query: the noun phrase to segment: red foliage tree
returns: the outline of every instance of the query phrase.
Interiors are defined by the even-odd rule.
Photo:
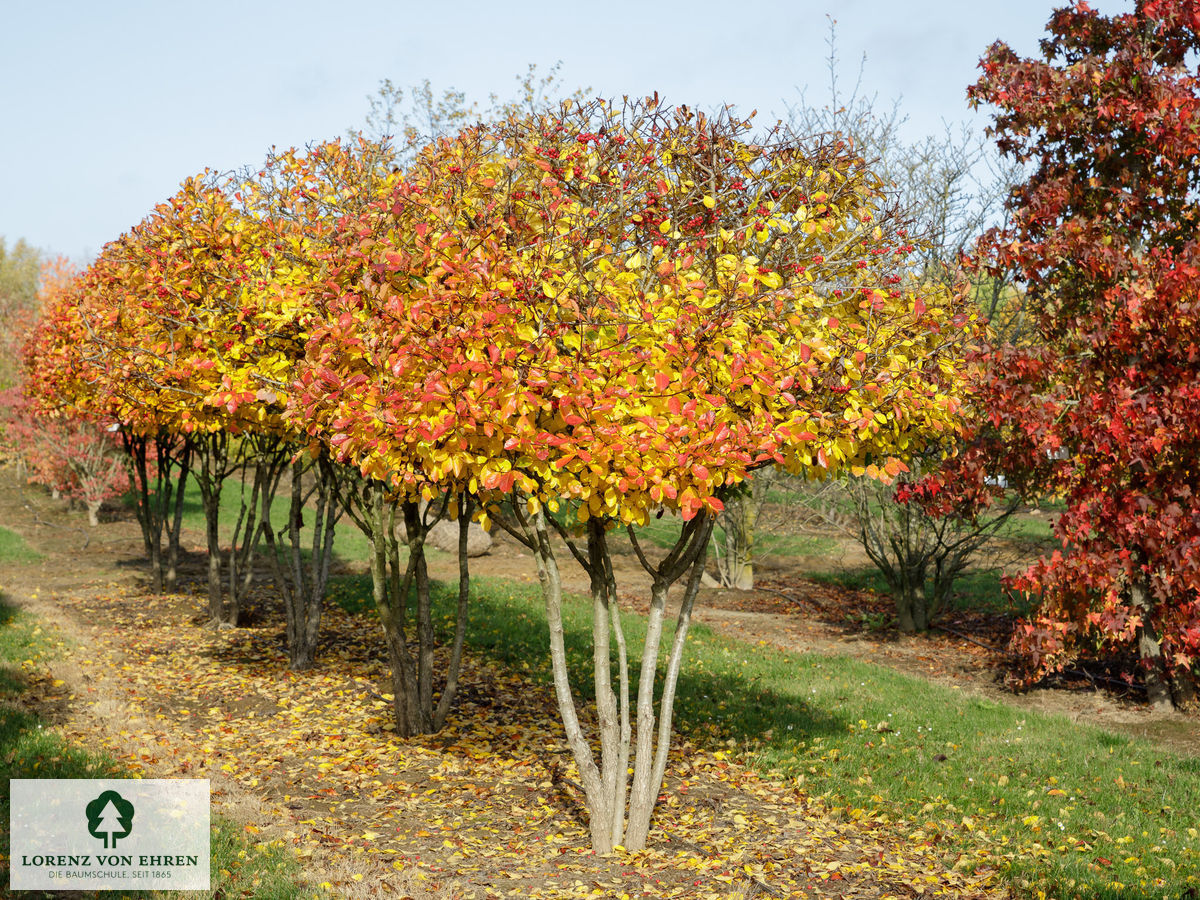
[[[0,446],[17,455],[30,482],[48,487],[53,494],[84,505],[88,509],[90,525],[98,525],[98,513],[103,503],[121,495],[130,487],[119,437],[110,428],[112,420],[81,413],[59,415],[52,398],[41,397],[45,385],[41,383],[42,369],[36,365],[25,365],[20,373],[23,385],[0,392]],[[37,315],[51,316],[63,302],[71,302],[79,272],[64,256],[45,260],[41,266],[35,308],[9,310],[8,329],[4,334],[3,354],[14,360],[31,362],[43,347],[44,329],[37,327]]]
[[[1137,653],[1150,700],[1159,706],[1191,696],[1193,663],[1200,651],[1200,443],[1200,245],[1198,241],[1200,171],[1200,81],[1194,59],[1200,48],[1200,3],[1195,0],[1139,0],[1133,13],[1103,17],[1083,3],[1053,13],[1039,59],[1023,59],[1001,42],[991,47],[981,64],[983,76],[969,91],[973,103],[996,106],[993,131],[1003,152],[1031,166],[1031,176],[1013,193],[1011,223],[985,242],[990,263],[1024,280],[1032,308],[1040,308],[1040,349],[1008,352],[992,388],[993,420],[1005,423],[1026,453],[1009,468],[1049,465],[1045,486],[1065,498],[1067,509],[1055,526],[1065,550],[1040,561],[1013,583],[1041,600],[1035,619],[1021,625],[1013,643],[1029,660],[1033,679],[1084,653]]]
[[[17,455],[25,469],[29,482],[45,486],[56,496],[81,503],[88,509],[90,525],[99,525],[99,512],[104,502],[121,496],[129,487],[126,459],[116,434],[103,424],[81,418],[52,418],[40,413],[17,388],[0,392],[0,427],[3,431],[3,444]]]

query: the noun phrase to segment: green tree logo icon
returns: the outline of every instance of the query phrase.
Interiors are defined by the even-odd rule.
[[[103,839],[105,849],[114,849],[117,839],[126,837],[131,833],[134,815],[134,806],[115,791],[109,790],[102,793],[87,805],[86,812],[89,833],[94,837]]]

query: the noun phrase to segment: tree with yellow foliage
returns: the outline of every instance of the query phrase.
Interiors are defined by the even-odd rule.
[[[964,357],[975,317],[961,296],[907,279],[904,225],[868,168],[834,139],[803,140],[780,130],[755,139],[749,122],[726,112],[712,117],[652,101],[566,105],[555,115],[514,118],[494,130],[469,132],[428,152],[387,204],[393,227],[356,227],[355,277],[341,286],[339,309],[311,347],[301,405],[345,457],[410,497],[482,495],[484,522],[495,519],[534,552],[546,598],[556,695],[588,803],[594,848],[643,848],[666,765],[676,682],[714,518],[725,494],[768,465],[820,477],[845,469],[886,479],[904,470],[903,460],[930,436],[955,427]],[[600,760],[595,759],[577,712],[565,662],[559,540],[590,575]],[[631,683],[608,542],[612,529],[625,527],[652,582],[649,620],[636,692]],[[662,509],[680,512],[685,522],[678,543],[660,560],[641,546],[637,531]],[[669,588],[686,579],[656,711],[654,694]]]

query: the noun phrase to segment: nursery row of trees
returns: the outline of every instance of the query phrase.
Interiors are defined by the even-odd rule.
[[[886,477],[904,471],[902,459],[929,437],[956,427],[967,352],[978,318],[963,296],[913,275],[904,221],[870,168],[838,136],[752,135],[750,123],[727,112],[712,116],[651,101],[568,103],[553,113],[518,116],[437,141],[401,168],[384,142],[336,142],[272,156],[253,177],[193,177],[53,298],[26,348],[26,384],[46,413],[116,424],[130,459],[155,586],[170,587],[178,541],[180,472],[190,472],[199,485],[209,525],[209,609],[215,622],[236,622],[253,546],[265,541],[285,603],[292,665],[312,664],[333,529],[343,511],[370,537],[376,602],[392,667],[397,721],[404,734],[437,729],[451,710],[469,593],[463,555],[460,613],[448,670],[437,674],[423,538],[438,515],[502,526],[533,551],[545,591],[558,702],[586,792],[595,847],[643,846],[664,770],[682,648],[714,521],[726,496],[764,465],[817,474],[848,470]],[[568,682],[561,622],[562,546],[591,575],[600,756],[594,759]],[[613,528],[627,528],[652,581],[650,623],[639,673],[629,673],[608,543]],[[686,521],[677,545],[660,560],[637,541],[638,528],[664,508]],[[250,480],[232,544],[223,549],[218,532],[221,484],[238,471]],[[687,583],[656,710],[654,695],[668,588]],[[270,515],[280,483],[291,486],[286,530],[276,535]],[[310,548],[299,547],[301,512],[316,523]],[[399,553],[396,524],[402,520],[408,553]]]

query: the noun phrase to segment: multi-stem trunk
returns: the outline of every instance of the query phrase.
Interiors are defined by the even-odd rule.
[[[261,524],[260,531],[267,545],[269,558],[285,606],[287,643],[290,668],[303,671],[314,664],[318,645],[322,609],[333,551],[334,529],[342,510],[338,497],[338,471],[326,454],[308,463],[299,458],[293,461],[287,531],[289,539],[286,548],[278,541],[270,520],[271,500],[275,491],[269,491],[260,505]],[[310,557],[305,561],[302,538],[303,512],[309,498],[315,498]],[[311,491],[305,491],[305,473],[313,475],[314,485]],[[269,469],[272,463],[270,457],[260,456],[258,466]],[[260,476],[263,481],[270,483],[270,471]]]
[[[562,581],[544,511],[539,510],[527,524],[526,529],[533,549],[546,607],[552,669],[557,703],[569,746],[578,767],[588,810],[592,846],[598,853],[609,854],[617,843],[613,835],[621,830],[614,820],[619,818],[623,827],[624,809],[616,810],[612,802],[612,795],[605,791],[603,775],[595,762],[590,746],[579,719],[567,664],[562,609]],[[602,757],[612,758],[613,749],[602,746]],[[602,664],[606,670],[612,663],[606,655]]]
[[[467,514],[459,525],[460,576],[458,614],[445,685],[435,708],[434,701],[434,658],[435,636],[432,613],[431,586],[425,556],[425,541],[430,527],[429,514],[435,522],[445,510],[444,502],[425,509],[415,500],[397,501],[387,498],[387,489],[381,483],[368,484],[363,491],[349,494],[351,518],[359,525],[372,544],[371,568],[373,595],[388,650],[398,734],[406,737],[438,730],[445,722],[456,694],[465,635],[469,588],[467,557]],[[408,558],[402,574],[396,528],[396,511],[403,515]],[[410,637],[408,607],[410,593],[415,595],[415,613]]]
[[[651,606],[642,656],[637,699],[637,744],[633,745],[627,653],[616,602],[616,586],[603,521],[589,521],[586,556],[561,530],[573,555],[589,573],[593,608],[593,671],[599,727],[600,759],[597,763],[579,717],[567,664],[562,613],[562,582],[547,516],[540,510],[528,519],[521,518],[527,545],[533,550],[545,599],[556,700],[585,795],[592,846],[599,853],[609,853],[619,843],[631,850],[644,849],[668,757],[676,687],[693,606],[700,584],[713,522],[711,516],[701,515],[686,524],[678,543],[661,563],[651,564],[631,531],[635,552],[653,579]],[[674,638],[668,655],[656,717],[654,693],[669,588],[686,572],[688,578],[678,613]],[[612,638],[616,643],[620,696],[619,701],[612,687]],[[631,787],[627,770],[632,760],[633,776]]]
[[[122,431],[122,439],[127,456],[130,475],[137,496],[136,512],[151,570],[151,588],[156,593],[175,589],[183,490],[186,483],[191,442],[161,431],[152,436],[133,434]],[[164,529],[168,534],[169,548],[165,567],[162,545]],[[168,519],[173,499],[176,513],[173,521]],[[180,470],[177,482],[172,474],[177,462]]]
[[[229,473],[228,464],[229,436],[223,432],[203,436],[199,441],[200,468],[197,479],[204,514],[207,555],[207,589],[210,621],[214,624],[227,623],[228,619],[225,608],[221,573],[220,508],[221,492],[224,481]]]
[[[243,440],[241,458],[235,468],[241,472],[241,488],[238,514],[233,527],[227,559],[228,616],[233,624],[239,620],[244,602],[255,577],[254,565],[264,527],[260,512],[263,505],[271,505],[288,453],[287,447],[275,438],[266,436],[249,436]],[[247,497],[247,475],[251,478]]]
[[[665,775],[672,729],[675,693],[692,612],[703,574],[712,524],[711,517],[701,521],[693,540],[693,549],[672,567],[664,563],[654,570],[655,579],[652,589],[651,620],[648,624],[638,696],[638,735],[625,846],[631,850],[645,849],[653,812]],[[688,579],[682,596],[659,703],[659,719],[656,739],[651,733],[654,729],[653,688],[656,664],[664,617],[660,613],[657,623],[653,623],[656,608],[665,611],[668,588],[683,572],[688,572]]]
[[[383,486],[377,486],[373,500],[372,535],[373,550],[372,575],[375,604],[380,616],[388,649],[391,668],[393,701],[398,733],[405,738],[432,731],[428,708],[422,706],[418,675],[419,664],[414,660],[407,634],[407,602],[414,583],[428,587],[424,550],[425,532],[419,529],[408,531],[408,561],[402,579],[399,573],[399,554],[395,531],[396,503],[385,503]]]
[[[131,460],[131,472],[137,493],[137,516],[143,537],[145,551],[150,564],[152,592],[159,593],[163,590],[163,573],[161,561],[161,521],[157,514],[157,491],[152,487],[148,456],[148,440],[144,436],[125,435],[126,448]]]
[[[248,435],[234,446],[228,433],[220,432],[204,436],[199,443],[200,467],[196,480],[200,490],[204,512],[208,560],[207,585],[210,620],[213,624],[238,625],[244,600],[253,580],[255,552],[264,527],[260,511],[262,505],[269,505],[277,485],[286,449],[273,437]],[[237,516],[232,526],[228,552],[223,552],[220,522],[222,497],[225,481],[236,472],[240,472],[242,488]]]
[[[602,825],[606,823],[611,843],[614,847],[624,841],[624,814],[628,790],[628,768],[632,732],[627,651],[617,598],[615,577],[612,567],[604,521],[592,518],[588,523],[587,562],[593,607],[593,654],[594,684],[601,741],[601,778],[604,804],[599,816]],[[614,694],[611,681],[612,652],[610,636],[616,642],[619,695]]]

